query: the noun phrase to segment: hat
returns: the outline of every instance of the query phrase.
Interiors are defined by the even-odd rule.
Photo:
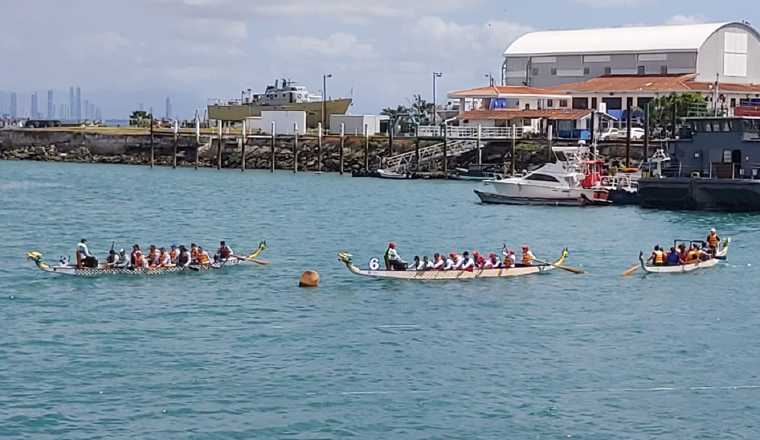
[[[523,244],[522,249],[525,250],[529,249],[529,246],[528,245],[524,245]]]
[[[86,238],[83,238],[79,241],[83,243],[87,242],[87,239]]]
[[[710,229],[711,234],[712,233],[716,233],[716,231],[717,233],[716,228],[714,228],[714,227]]]
[[[390,242],[388,246],[390,249],[394,249],[396,248],[396,244],[394,242]]]

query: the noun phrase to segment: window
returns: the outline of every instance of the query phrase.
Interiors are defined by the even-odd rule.
[[[612,72],[612,68],[610,66],[606,66],[604,69],[604,74],[606,75],[610,75]]]
[[[596,97],[592,97],[591,100],[591,108],[594,109],[598,109],[598,101]]]
[[[557,69],[558,68],[555,67],[551,68],[551,74],[552,76],[556,76],[557,74]]]
[[[543,174],[539,174],[535,173],[537,174],[532,174],[526,177],[525,180],[539,181],[550,182],[558,183],[560,181],[559,180],[552,176],[547,175]]]
[[[731,108],[735,108],[736,106],[736,98],[731,98],[730,101],[730,106]]]
[[[583,72],[584,76],[586,76],[590,75],[590,67],[584,67]]]
[[[559,102],[559,107],[562,108],[567,108],[568,104],[568,100],[566,99],[561,99]]]
[[[533,76],[538,76],[540,72],[538,67],[533,67],[531,70],[532,77]]]
[[[547,102],[547,107],[551,108],[552,106],[553,108],[553,99],[548,99]]]
[[[667,74],[668,74],[668,66],[666,65],[661,65],[660,68],[660,73],[664,75]]]
[[[645,66],[638,66],[637,70],[637,74],[640,75],[645,75],[646,71],[646,70]]]

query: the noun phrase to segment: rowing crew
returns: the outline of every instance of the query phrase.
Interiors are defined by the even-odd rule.
[[[696,242],[691,242],[688,248],[682,243],[677,246],[674,246],[667,252],[657,244],[652,253],[647,261],[656,266],[674,266],[694,263],[700,261],[706,261],[714,257],[720,243],[720,239],[715,228],[712,228],[705,241],[701,245]]]
[[[104,267],[110,269],[154,269],[176,267],[187,267],[191,265],[207,266],[211,264],[211,258],[206,250],[192,242],[189,250],[183,245],[172,244],[169,249],[150,245],[148,251],[144,254],[139,244],[134,244],[128,257],[124,248],[117,251],[112,248],[109,252]],[[76,268],[98,268],[98,260],[89,251],[86,239],[82,239],[77,245],[76,254]],[[230,258],[236,258],[232,249],[222,240],[213,260],[214,262],[225,261]]]
[[[396,271],[411,270],[419,271],[432,270],[459,270],[472,271],[476,269],[494,269],[531,266],[536,257],[526,244],[522,248],[522,257],[518,264],[516,253],[504,245],[501,258],[495,253],[491,253],[487,256],[480,254],[477,250],[471,253],[466,251],[461,254],[451,253],[447,256],[436,252],[432,258],[415,256],[413,262],[410,264],[403,260],[396,249],[396,244],[392,242],[387,247],[384,257],[386,270]]]

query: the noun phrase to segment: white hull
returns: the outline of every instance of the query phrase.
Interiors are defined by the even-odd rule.
[[[662,266],[648,265],[643,256],[642,252],[639,257],[642,269],[647,273],[686,273],[702,269],[711,268],[717,265],[721,260],[725,260],[727,258],[730,241],[729,237],[720,247],[716,253],[715,257],[705,261],[698,261],[691,263],[676,265],[666,265]]]
[[[384,169],[380,169],[376,172],[378,172],[379,177],[387,179],[395,179],[400,180],[407,179],[410,177],[406,174],[403,174],[388,170]]]

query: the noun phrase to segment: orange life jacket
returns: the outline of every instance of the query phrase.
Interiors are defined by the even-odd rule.
[[[710,233],[707,238],[707,241],[710,246],[714,248],[718,247],[719,242],[719,238],[716,234]]]
[[[665,262],[666,255],[664,251],[660,250],[656,251],[654,251],[654,260],[655,264],[664,264]]]
[[[196,247],[195,249],[191,250],[191,259],[194,261],[199,261],[199,252]]]
[[[525,252],[522,256],[522,264],[526,265],[530,265],[531,264],[533,259],[532,257],[529,253]]]
[[[198,258],[199,263],[202,264],[209,264],[210,262],[209,256],[207,254],[203,253],[199,253]]]

